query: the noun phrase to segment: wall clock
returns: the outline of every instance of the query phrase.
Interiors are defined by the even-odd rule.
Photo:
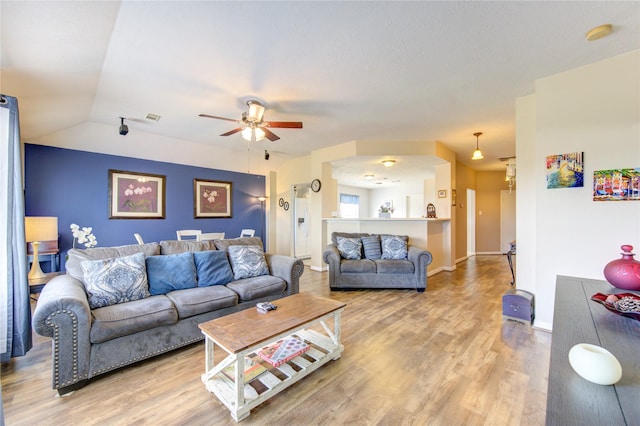
[[[318,179],[314,179],[311,183],[311,188],[313,192],[319,192],[321,188],[321,181]]]
[[[278,204],[279,202],[279,206],[282,207],[284,206],[284,202],[285,202],[283,198],[280,198]]]

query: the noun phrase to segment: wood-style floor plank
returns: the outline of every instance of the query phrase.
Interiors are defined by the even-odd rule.
[[[459,263],[454,272],[442,272],[429,278],[426,293],[407,290],[372,290],[331,292],[328,287],[328,274],[306,269],[301,281],[301,290],[348,303],[342,317],[342,339],[345,349],[340,360],[333,361],[253,410],[249,418],[240,423],[248,425],[278,424],[289,425],[544,425],[551,334],[521,324],[503,320],[501,314],[501,295],[508,290],[511,277],[505,257],[484,255]],[[61,399],[51,387],[51,342],[36,335],[33,349],[25,356],[2,365],[2,391],[6,425],[236,425],[228,411],[202,384],[200,376],[204,371],[204,343],[198,343],[94,379],[85,387]]]

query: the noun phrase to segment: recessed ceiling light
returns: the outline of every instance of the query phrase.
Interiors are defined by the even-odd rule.
[[[608,35],[612,32],[612,24],[604,24],[606,25],[601,25],[590,30],[586,34],[586,40],[591,41],[597,40],[604,37]]]
[[[372,174],[366,174],[365,173],[364,178],[368,180],[372,180],[375,176]]]
[[[394,166],[396,162],[395,160],[383,160],[382,163],[384,166],[388,168]]]
[[[152,121],[156,121],[157,123],[161,117],[162,116],[152,113],[147,113],[145,117],[147,119]]]

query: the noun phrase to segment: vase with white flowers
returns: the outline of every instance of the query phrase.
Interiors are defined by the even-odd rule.
[[[394,208],[389,205],[385,204],[384,204],[380,206],[379,211],[379,217],[382,218],[390,218],[392,212],[393,213],[394,212]]]
[[[83,244],[85,248],[90,248],[96,246],[97,242],[96,238],[92,232],[92,227],[81,227],[75,223],[70,225],[73,237],[73,248],[76,248],[76,244]]]

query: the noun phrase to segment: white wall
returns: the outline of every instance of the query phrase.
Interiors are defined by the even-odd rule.
[[[552,325],[556,275],[604,279],[602,268],[611,260],[619,257],[620,245],[628,243],[640,248],[640,201],[610,202],[594,202],[592,198],[593,172],[597,170],[640,167],[640,51],[635,51],[587,66],[536,81],[536,94],[517,100],[518,238],[517,242],[518,256],[517,282],[519,288],[532,291],[536,297],[536,326],[550,329]],[[546,189],[545,174],[545,156],[568,152],[584,152],[585,174],[584,188]]]

